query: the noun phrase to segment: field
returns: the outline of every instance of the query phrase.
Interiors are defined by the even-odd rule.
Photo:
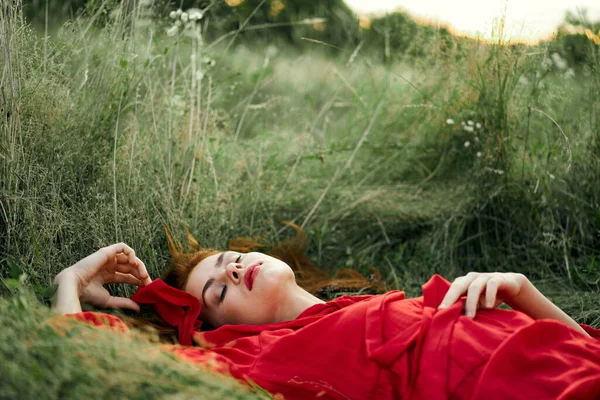
[[[150,11],[87,14],[54,28],[49,40],[23,21],[19,7],[3,4],[0,19],[2,38],[0,88],[0,306],[2,359],[0,398],[113,397],[191,396],[204,389],[207,397],[266,397],[261,393],[247,393],[228,382],[157,354],[140,351],[151,346],[146,340],[123,341],[80,327],[79,334],[57,335],[47,324],[54,275],[104,245],[120,241],[130,244],[156,278],[169,262],[164,227],[183,239],[186,228],[206,247],[225,248],[230,239],[247,236],[272,245],[294,234],[282,221],[290,221],[302,227],[308,236],[307,255],[332,274],[340,268],[353,268],[367,275],[375,266],[388,290],[405,290],[409,296],[420,295],[420,286],[435,272],[452,279],[469,271],[514,271],[524,273],[550,298],[576,320],[600,328],[600,59],[591,40],[589,53],[596,64],[569,65],[550,42],[533,45],[508,45],[500,39],[492,42],[464,41],[459,46],[435,37],[413,43],[421,54],[388,59],[378,47],[333,48],[319,41],[307,40],[299,48],[276,40],[269,44],[244,41],[240,31],[213,42],[206,39],[205,22],[176,28],[169,15],[149,17]],[[133,287],[114,286],[112,292],[130,296]],[[161,375],[161,385],[148,385]]]

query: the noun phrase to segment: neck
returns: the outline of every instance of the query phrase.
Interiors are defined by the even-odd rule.
[[[303,311],[316,304],[324,303],[324,301],[316,297],[295,284],[290,289],[290,294],[281,305],[277,317],[277,322],[282,322],[296,319]]]

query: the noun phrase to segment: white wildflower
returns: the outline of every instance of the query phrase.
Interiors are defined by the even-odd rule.
[[[182,26],[182,24],[181,20],[177,20],[174,22],[175,26],[180,27]]]
[[[482,124],[478,122],[475,124],[476,129],[480,129],[482,128]]]
[[[529,80],[524,76],[523,75],[519,77],[518,82],[519,84],[523,85],[527,85],[529,84]]]
[[[539,79],[543,76],[542,75],[540,71],[536,71],[536,78]]]
[[[541,80],[538,84],[538,88],[542,89],[545,88],[545,83],[542,81]]]
[[[183,12],[181,15],[181,21],[185,23],[186,22],[188,22],[188,14],[187,12]]]
[[[473,132],[474,130],[475,129],[471,126],[465,125],[467,126],[463,126],[463,130],[467,132]]]
[[[201,80],[202,80],[205,75],[203,71],[201,70],[197,70],[196,73],[196,80],[200,81]]]
[[[467,140],[464,144],[464,147],[467,148],[470,146],[470,142],[468,141]]]
[[[476,135],[474,139],[477,144],[479,141],[478,135],[477,137]]]
[[[180,9],[179,8],[176,12],[177,17],[181,16],[182,14],[182,10]]]
[[[169,15],[170,18],[172,19],[176,19],[177,17],[177,13],[175,11],[171,11]]]
[[[466,125],[465,121],[461,121],[461,125],[464,126]]]
[[[482,155],[482,151],[481,153],[480,151],[476,153],[476,155],[479,159]]]
[[[564,74],[564,78],[567,79],[571,79],[571,78],[575,77],[575,70],[574,72],[573,68],[569,68]]]
[[[172,26],[166,30],[166,34],[169,36],[173,36],[177,34],[179,29],[177,25],[174,25]]]
[[[199,9],[195,8],[191,8],[187,10],[187,11],[189,18],[192,21],[198,21],[202,19],[203,17],[203,12]]]
[[[454,125],[455,121],[452,119],[447,119],[446,122],[447,125]]]
[[[270,44],[267,49],[266,54],[266,56],[271,58],[276,56],[278,52],[278,48],[274,45]]]
[[[568,67],[568,65],[566,61],[557,53],[553,53],[551,56],[552,60],[557,68],[562,71],[567,69]]]
[[[202,62],[210,67],[214,66],[216,63],[216,61],[215,60],[205,56],[204,58],[203,56]]]
[[[469,126],[473,126],[474,124],[472,120],[468,120],[467,123]]]

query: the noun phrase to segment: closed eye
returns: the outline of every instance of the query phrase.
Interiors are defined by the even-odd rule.
[[[221,293],[219,300],[219,304],[222,303],[225,297],[227,290],[227,285],[224,285],[224,286]]]
[[[242,255],[241,254],[237,257],[236,262],[237,263],[239,263],[241,261]]]

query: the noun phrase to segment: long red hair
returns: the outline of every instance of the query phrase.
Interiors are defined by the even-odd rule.
[[[372,279],[367,279],[358,271],[347,268],[341,269],[332,277],[327,271],[312,263],[306,254],[307,237],[303,230],[298,226],[292,223],[285,223],[295,230],[296,235],[273,246],[269,246],[248,238],[239,238],[230,240],[228,244],[228,250],[244,253],[259,251],[279,259],[288,264],[294,271],[298,285],[317,297],[323,298],[325,293],[329,293],[365,290],[377,293],[385,291],[385,286],[381,280],[379,271],[371,267]],[[171,259],[169,267],[160,277],[165,283],[178,289],[183,290],[192,271],[203,259],[222,251],[209,248],[203,248],[190,233],[186,231],[187,246],[184,247],[181,243],[172,237],[167,226],[166,235]],[[138,315],[127,317],[131,325],[138,327],[145,327],[149,326],[155,329],[162,340],[177,343],[177,333],[174,328],[164,322],[157,314],[150,312],[143,312]]]

